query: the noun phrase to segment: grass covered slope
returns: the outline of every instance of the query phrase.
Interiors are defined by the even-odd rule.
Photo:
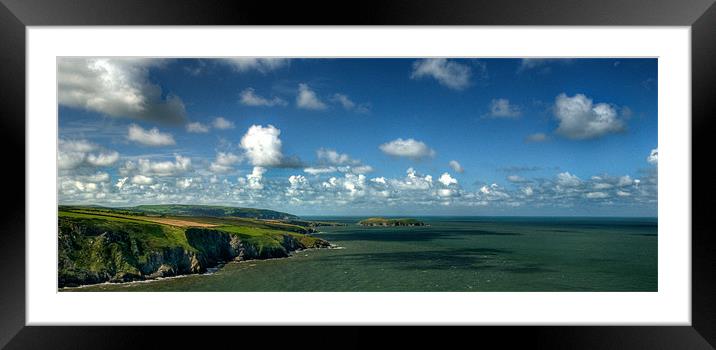
[[[172,216],[231,217],[280,220],[287,220],[298,219],[297,216],[281,212],[263,209],[243,208],[220,206],[190,205],[141,205],[127,209],[140,212],[147,214],[168,215]]]
[[[382,218],[376,217],[360,220],[357,225],[366,226],[425,226],[425,223],[416,219],[407,218],[391,219]]]
[[[152,215],[132,208],[117,209],[90,207],[60,207],[58,218],[58,280],[59,287],[107,282],[121,282],[203,272],[219,263],[234,260],[262,259],[284,257],[294,250],[331,246],[327,241],[307,235],[316,231],[311,227],[273,220],[250,219],[234,217],[221,217]]]

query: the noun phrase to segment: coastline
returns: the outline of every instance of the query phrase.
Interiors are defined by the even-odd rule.
[[[220,271],[226,266],[230,264],[239,264],[264,261],[290,259],[298,253],[316,250],[331,249],[345,249],[344,247],[332,244],[329,242],[330,245],[326,247],[314,247],[294,250],[290,252],[288,256],[282,257],[258,258],[254,258],[243,260],[234,260],[225,262],[221,262],[215,266],[211,267],[207,267],[205,272],[197,273],[185,273],[172,276],[161,276],[143,279],[144,280],[136,280],[120,282],[105,281],[100,283],[86,284],[68,287],[58,287],[56,292],[71,292],[98,286],[107,285],[117,286],[150,283],[166,280],[170,280],[196,276],[207,276],[212,275]]]

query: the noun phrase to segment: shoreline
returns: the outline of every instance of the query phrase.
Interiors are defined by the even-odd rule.
[[[57,292],[66,292],[75,290],[84,289],[96,286],[109,285],[117,285],[119,286],[137,284],[150,283],[166,280],[170,280],[195,276],[207,276],[212,275],[220,271],[226,266],[230,264],[238,264],[261,261],[280,260],[288,259],[293,257],[298,253],[316,250],[333,249],[345,249],[345,247],[332,244],[327,247],[323,247],[300,249],[289,252],[289,256],[263,259],[246,259],[248,260],[222,262],[213,267],[207,267],[207,271],[202,273],[194,273],[180,274],[173,276],[149,278],[143,280],[139,280],[123,282],[112,282],[106,281],[101,283],[78,285],[79,286],[57,288]]]

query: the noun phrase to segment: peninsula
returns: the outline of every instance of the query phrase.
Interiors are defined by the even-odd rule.
[[[268,210],[217,206],[177,205],[144,205],[127,208],[112,208],[93,206],[60,206],[58,212],[58,288],[109,282],[125,282],[181,275],[202,273],[225,262],[286,257],[292,252],[304,249],[330,247],[330,243],[311,234],[317,232],[315,228],[326,224],[300,220],[296,215]]]

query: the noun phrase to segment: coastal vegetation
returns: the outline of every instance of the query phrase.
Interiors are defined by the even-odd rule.
[[[142,206],[115,209],[102,207],[60,206],[58,217],[58,287],[66,287],[107,282],[125,282],[188,274],[202,273],[225,262],[286,257],[292,252],[303,249],[330,247],[328,242],[311,235],[320,224],[300,220],[294,215],[268,210],[211,206],[164,205],[160,206]]]
[[[357,225],[366,226],[425,226],[426,224],[420,220],[409,218],[388,219],[384,218],[376,217],[372,217],[359,221]]]

